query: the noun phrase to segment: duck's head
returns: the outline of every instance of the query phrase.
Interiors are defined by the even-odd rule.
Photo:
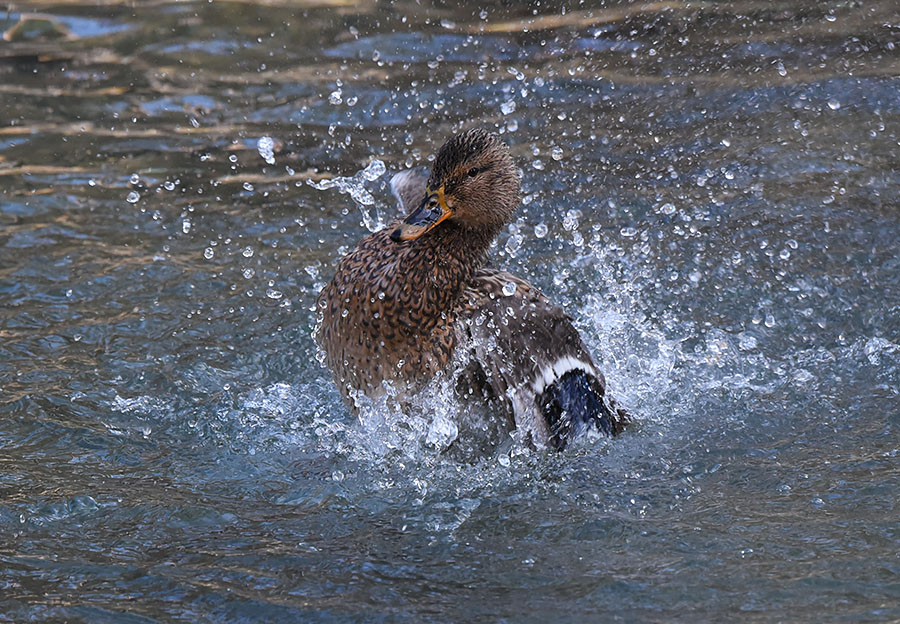
[[[414,240],[426,234],[445,221],[453,222],[465,229],[473,229],[495,234],[511,219],[520,201],[520,186],[518,173],[507,146],[496,135],[481,129],[472,129],[453,136],[439,150],[428,181],[425,196],[417,208],[391,233],[390,238],[396,242]]]

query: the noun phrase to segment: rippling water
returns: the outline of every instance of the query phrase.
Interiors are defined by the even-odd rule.
[[[898,503],[900,428],[900,211],[900,15],[894,2],[571,3],[566,11],[496,2],[466,9],[434,2],[284,2],[17,3],[0,22],[0,242],[0,621],[517,621],[884,621],[900,619]],[[449,429],[439,408],[431,420],[373,410],[354,422],[315,356],[312,303],[340,256],[395,210],[384,189],[388,175],[352,183],[356,201],[321,181],[356,174],[378,159],[391,171],[421,164],[456,129],[476,122],[503,132],[524,172],[525,205],[492,254],[495,264],[526,276],[570,311],[638,425],[620,439],[589,441],[560,456],[507,445],[462,460],[443,454]]]

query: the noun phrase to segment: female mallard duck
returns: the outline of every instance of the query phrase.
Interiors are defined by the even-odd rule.
[[[458,387],[461,401],[480,395],[495,399],[510,424],[526,432],[536,446],[550,445],[558,449],[591,427],[611,436],[622,431],[628,417],[605,394],[605,381],[567,315],[527,282],[508,273],[483,267],[490,246],[520,204],[519,175],[506,145],[495,135],[476,128],[453,136],[440,148],[426,185],[415,174],[399,175],[391,182],[396,195],[407,208],[415,207],[407,217],[363,239],[355,250],[342,259],[331,282],[322,290],[317,301],[322,315],[317,337],[339,389],[353,411],[360,394],[371,399],[385,394],[389,386],[404,393],[417,391],[438,373],[462,361]]]

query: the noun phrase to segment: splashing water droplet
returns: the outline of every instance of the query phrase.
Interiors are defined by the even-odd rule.
[[[270,165],[275,165],[274,150],[275,144],[273,139],[268,136],[262,136],[257,143],[257,148],[259,155]]]
[[[579,220],[582,215],[580,211],[573,209],[567,211],[565,216],[563,220],[563,228],[567,231],[573,231],[577,229],[579,225]]]
[[[361,171],[362,178],[368,181],[374,181],[386,173],[386,168],[383,162],[379,160],[373,160],[366,168]]]
[[[502,292],[504,296],[512,296],[516,291],[516,286],[514,282],[507,282],[502,288]]]
[[[515,76],[516,80],[520,81],[524,80],[525,76],[521,71],[514,67],[511,66],[507,68],[507,72],[512,75]]]
[[[373,182],[385,174],[386,168],[383,162],[379,160],[373,160],[368,166],[351,177],[338,177],[316,181],[307,178],[307,185],[320,190],[337,189],[340,193],[349,194],[355,203],[360,207],[364,225],[370,231],[376,231],[385,225],[377,211],[374,215],[363,207],[375,205],[375,198],[365,187],[364,182]]]
[[[502,103],[500,107],[501,113],[504,115],[508,115],[513,113],[516,109],[516,104],[514,100],[509,100]]]
[[[247,258],[251,258],[254,254],[253,250],[250,246],[246,246],[242,251],[242,255]]]
[[[191,228],[191,221],[188,219],[184,219],[182,223],[182,231],[184,234],[188,234],[190,232]]]
[[[524,241],[524,237],[517,233],[510,236],[505,245],[504,248],[507,254],[511,256],[515,256]]]
[[[203,254],[204,258],[208,260],[213,258],[214,256],[214,251],[212,248],[208,247],[204,250]]]
[[[283,294],[282,292],[271,288],[266,289],[266,296],[271,299],[277,300],[282,298]]]
[[[127,195],[126,200],[127,202],[133,204],[137,203],[140,199],[140,194],[136,191],[132,191]]]
[[[551,149],[551,157],[556,161],[560,161],[563,157],[564,153],[562,148],[556,146]]]
[[[548,226],[543,223],[538,223],[534,228],[534,233],[537,238],[544,238],[548,233]]]
[[[827,103],[828,107],[832,110],[837,110],[841,108],[841,103],[836,99],[832,98],[827,101]]]

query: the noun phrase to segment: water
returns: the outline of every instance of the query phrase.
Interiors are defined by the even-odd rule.
[[[0,621],[548,621],[888,621],[900,618],[898,535],[900,344],[900,262],[896,251],[900,101],[899,17],[894,2],[863,3],[577,4],[562,11],[390,3],[333,8],[327,2],[20,5],[0,18],[0,29],[13,29],[24,11],[53,15],[0,45],[0,424]],[[590,440],[563,455],[534,453],[512,443],[459,456],[441,452],[455,434],[440,393],[422,399],[435,416],[397,415],[376,404],[357,422],[349,417],[314,351],[312,304],[339,257],[394,212],[384,177],[361,173],[377,160],[393,171],[421,164],[450,133],[474,120],[503,132],[524,172],[524,206],[493,252],[495,264],[525,276],[568,309],[602,364],[613,390],[639,421],[619,440]]]

